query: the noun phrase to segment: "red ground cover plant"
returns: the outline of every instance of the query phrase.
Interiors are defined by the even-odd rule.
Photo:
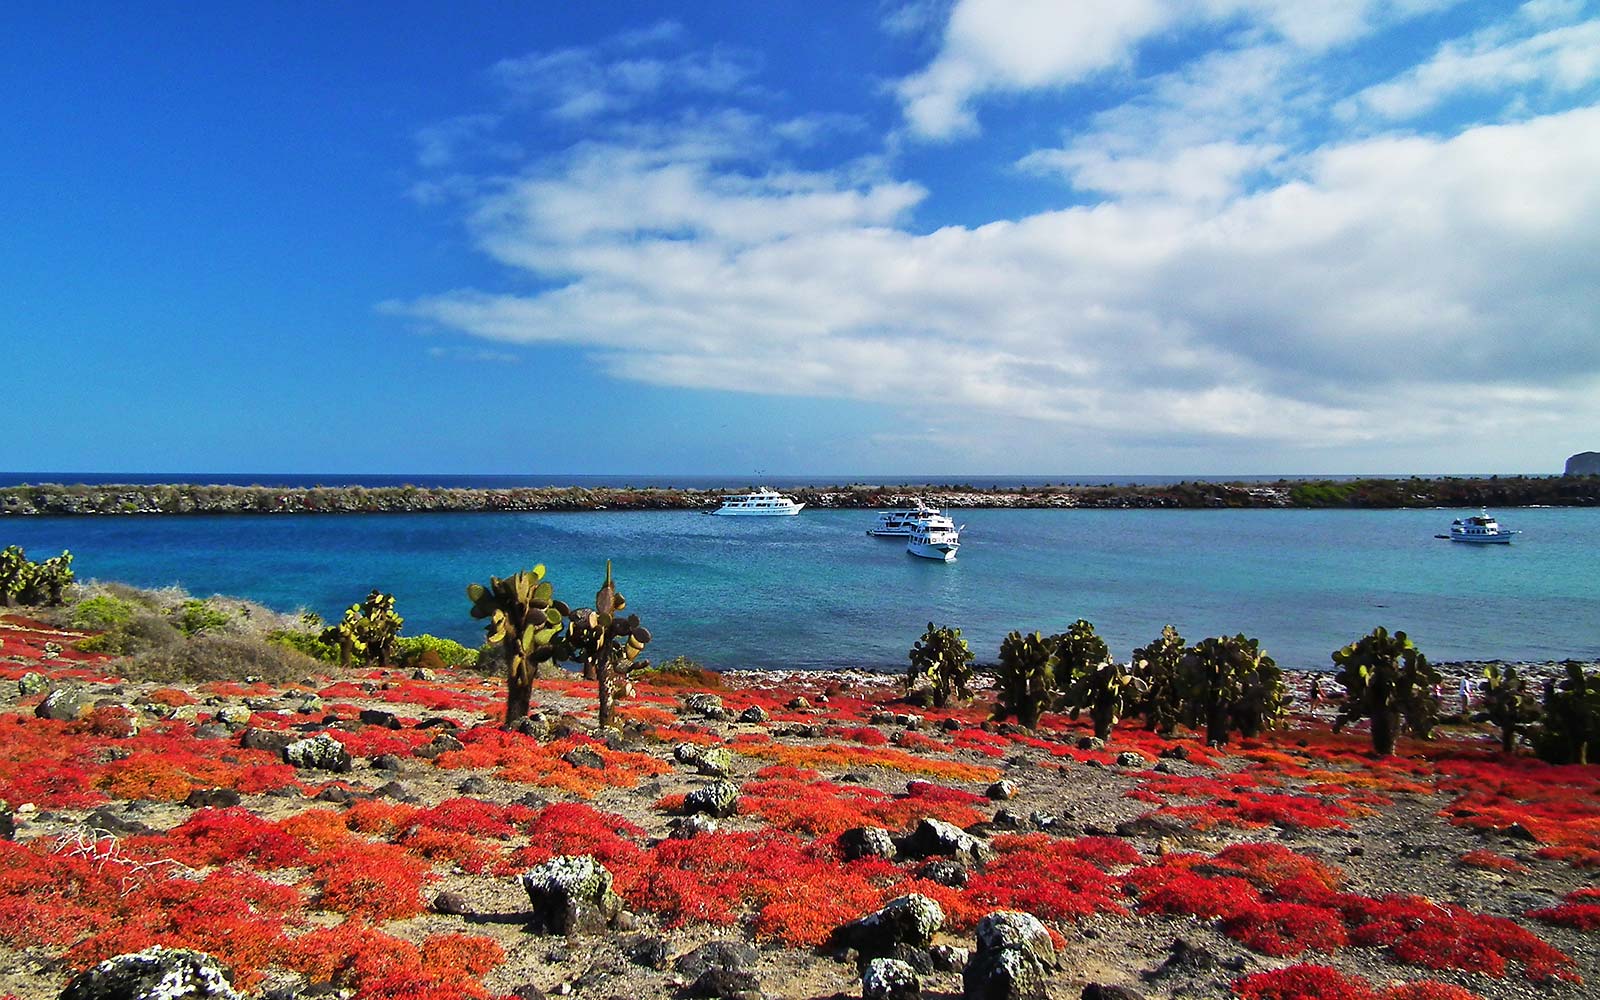
[[[879,826],[897,831],[926,816],[965,826],[988,818],[973,808],[974,804],[988,800],[974,794],[921,782],[909,783],[907,795],[897,796],[871,787],[835,784],[808,770],[780,765],[761,769],[755,779],[741,786],[739,813],[759,817],[776,829],[816,836],[829,836],[857,826]]]
[[[303,899],[294,887],[268,882],[252,874],[226,869],[201,874],[130,849],[126,852],[111,838],[91,838],[57,849],[38,840],[27,845],[0,841],[0,939],[15,947],[42,945],[66,948],[67,964],[82,969],[113,955],[157,944],[208,951],[232,970],[236,985],[247,988],[260,980],[261,970],[279,957],[284,926],[299,921]]]
[[[1325,965],[1301,964],[1253,974],[1234,981],[1231,988],[1241,1000],[1478,1000],[1476,995],[1460,987],[1428,980],[1402,984],[1379,990],[1363,977],[1342,973]]]
[[[418,946],[356,923],[348,922],[334,927],[315,930],[295,938],[282,964],[305,975],[312,984],[330,983],[353,990],[353,1000],[485,1000],[489,995],[477,979],[505,960],[503,949],[490,938],[457,934],[432,934]]]
[[[1487,850],[1478,849],[1466,852],[1458,858],[1458,864],[1464,867],[1515,874],[1527,873],[1529,868],[1516,860]]]
[[[670,773],[673,768],[651,755],[611,750],[598,741],[575,737],[542,743],[529,736],[488,726],[459,731],[455,734],[465,745],[463,750],[443,753],[434,761],[438,767],[449,769],[472,768],[493,768],[501,780],[563,790],[579,798],[589,799],[606,787],[633,788],[643,778]],[[577,767],[562,759],[563,755],[580,746],[598,753],[606,763],[602,769]]]
[[[1387,896],[1380,899],[1344,894],[1329,898],[1343,913],[1352,944],[1386,947],[1398,961],[1434,969],[1455,969],[1503,978],[1511,961],[1520,963],[1527,978],[1536,982],[1557,979],[1580,981],[1570,957],[1508,919],[1480,914],[1415,896]]]
[[[1496,834],[1519,827],[1543,846],[1535,854],[1542,858],[1564,861],[1577,867],[1600,867],[1600,778],[1595,767],[1549,765],[1527,757],[1493,758],[1463,755],[1439,761],[1441,789],[1461,794],[1441,811],[1455,825]]]
[[[1582,888],[1564,895],[1562,903],[1554,907],[1531,911],[1528,916],[1550,924],[1569,927],[1584,931],[1600,930],[1600,888]]]
[[[1120,905],[1121,881],[1107,873],[1105,868],[1137,863],[1140,859],[1137,851],[1124,841],[1107,838],[1083,838],[1079,840],[1058,840],[1042,834],[997,837],[992,844],[1000,855],[971,877],[967,889],[969,903],[984,910],[1011,909],[1029,912],[1045,920],[1078,921],[1099,913],[1125,915],[1127,911]]]
[[[522,871],[560,854],[590,854],[615,873],[645,865],[645,850],[638,844],[645,838],[645,831],[623,818],[576,803],[553,803],[541,809],[525,826],[529,842],[514,853],[512,868]]]
[[[823,768],[846,771],[878,766],[911,774],[920,774],[945,780],[976,783],[995,781],[1002,773],[995,767],[927,758],[898,749],[827,744],[816,746],[790,746],[772,743],[752,744],[735,739],[729,747],[741,755],[801,768]]]
[[[670,928],[697,922],[730,925],[747,909],[755,912],[755,936],[799,947],[821,944],[834,928],[875,908],[884,899],[884,890],[867,876],[884,873],[872,866],[842,866],[819,845],[807,845],[790,835],[771,830],[753,833],[716,833],[685,840],[666,840],[657,845],[638,868],[617,871],[617,887],[633,907],[659,914]]]

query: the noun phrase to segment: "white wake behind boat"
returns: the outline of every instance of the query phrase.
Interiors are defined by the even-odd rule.
[[[1474,544],[1510,544],[1514,535],[1521,532],[1501,528],[1496,519],[1488,514],[1484,508],[1479,515],[1455,519],[1452,523],[1449,536],[1450,541]]]
[[[752,492],[743,494],[731,494],[723,497],[721,508],[708,512],[715,515],[734,516],[781,516],[796,515],[807,505],[796,502],[793,498],[765,488],[760,488]]]
[[[915,524],[924,518],[941,515],[939,509],[928,505],[919,498],[914,507],[899,508],[880,512],[874,525],[867,529],[867,534],[882,537],[905,537],[910,535]]]
[[[953,561],[960,547],[959,530],[948,516],[935,514],[918,519],[911,527],[907,543],[907,553],[920,557],[944,561]]]

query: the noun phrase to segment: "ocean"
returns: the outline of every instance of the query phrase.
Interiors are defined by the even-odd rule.
[[[37,559],[70,547],[79,576],[247,597],[283,611],[305,606],[331,618],[375,587],[395,593],[407,634],[429,632],[477,645],[483,630],[468,614],[465,586],[544,562],[560,599],[587,605],[613,559],[618,586],[655,636],[647,655],[655,661],[682,655],[716,668],[904,668],[908,648],[930,621],[959,627],[981,661],[992,661],[1007,630],[1058,632],[1079,616],[1091,620],[1121,659],[1173,622],[1189,640],[1237,631],[1255,636],[1285,668],[1326,667],[1332,650],[1379,625],[1406,630],[1433,660],[1600,658],[1600,508],[1527,508],[1500,512],[1504,525],[1523,532],[1511,546],[1473,547],[1435,539],[1462,510],[971,510],[956,513],[965,530],[959,560],[945,565],[906,555],[903,541],[869,537],[872,511],[810,511],[788,518],[720,518],[692,512],[28,518],[0,519],[0,544],[21,544]]]

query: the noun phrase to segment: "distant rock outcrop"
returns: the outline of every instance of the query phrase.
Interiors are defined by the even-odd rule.
[[[1573,455],[1566,462],[1564,474],[1568,476],[1593,475],[1600,475],[1600,452],[1589,451]]]

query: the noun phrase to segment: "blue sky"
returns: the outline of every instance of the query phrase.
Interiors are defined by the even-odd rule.
[[[966,0],[805,3],[12,5],[0,12],[0,354],[14,418],[0,445],[0,469],[588,473],[1210,473],[1471,470],[1544,473],[1600,438],[1600,8],[1584,0],[1495,3],[1441,0]]]

